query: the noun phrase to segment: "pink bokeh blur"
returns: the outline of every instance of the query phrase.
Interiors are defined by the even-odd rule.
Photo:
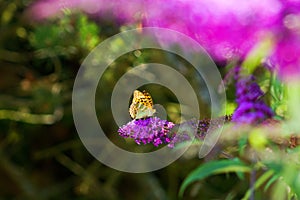
[[[276,70],[281,78],[286,81],[292,79],[300,77],[300,32],[300,0],[250,0],[246,1],[234,0],[170,0],[166,1],[160,0],[132,0],[128,1],[120,0],[40,0],[35,3],[29,8],[28,13],[36,20],[44,20],[53,17],[62,16],[65,9],[81,11],[90,15],[101,17],[111,16],[123,23],[136,23],[141,22],[145,27],[150,26],[167,28],[181,32],[191,37],[200,43],[211,55],[215,59],[221,61],[227,61],[233,59],[243,60],[251,50],[259,43],[267,37],[272,38],[274,49],[263,59],[270,60],[272,64],[271,68]]]

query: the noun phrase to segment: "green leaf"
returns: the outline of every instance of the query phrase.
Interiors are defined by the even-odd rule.
[[[276,174],[270,178],[266,184],[265,189],[264,187],[264,191],[267,191],[272,184],[281,177],[279,176],[281,175]]]
[[[257,179],[254,185],[254,189],[257,189],[258,188],[266,181],[274,174],[274,171],[273,170],[269,170]],[[248,197],[250,197],[252,188],[249,188],[242,200],[246,200],[250,198]]]
[[[232,200],[236,199],[235,196],[236,198],[236,193],[235,192],[231,192],[226,196],[225,200]]]
[[[292,162],[287,162],[289,163],[273,163],[267,164],[268,167],[274,170],[275,174],[276,177],[277,175],[277,180],[278,180],[274,187],[274,194],[275,192],[274,198],[278,196],[281,193],[285,193],[286,191],[286,186],[290,187],[291,191],[292,192],[293,192],[298,196],[300,196],[300,178],[299,165]],[[280,180],[279,177],[283,177]]]
[[[288,88],[287,88],[286,84],[282,83],[274,74],[272,77],[271,75],[270,96],[272,97],[270,103],[271,101],[271,108],[275,111],[276,115],[281,116],[281,117],[286,116],[287,112],[287,103],[288,97],[287,92]]]
[[[291,130],[296,132],[300,130],[300,122],[299,124],[300,118],[299,112],[300,106],[299,104],[300,100],[300,83],[298,82],[292,82],[288,84],[288,90],[289,94],[288,103],[288,108],[289,114],[291,118],[289,121],[290,126]]]
[[[241,180],[244,180],[245,178],[244,173],[240,172],[236,172],[237,177]]]
[[[79,18],[77,25],[79,29],[79,35],[80,45],[90,50],[96,46],[100,41],[99,37],[98,35],[100,31],[99,28],[96,23],[92,22],[93,21],[88,20],[87,16],[83,15]]]
[[[217,174],[232,172],[248,172],[252,169],[249,167],[237,158],[230,160],[222,160],[209,162],[204,164],[200,166],[189,174],[182,184],[179,192],[179,196],[182,197],[184,192],[188,185],[189,185],[193,182],[201,180],[209,176]]]
[[[239,153],[241,155],[243,155],[248,142],[248,138],[246,134],[245,136],[241,137],[238,141]]]
[[[273,76],[271,80],[271,92],[274,98],[278,101],[282,101],[283,97],[284,88],[284,84],[278,80],[279,79],[275,76]]]

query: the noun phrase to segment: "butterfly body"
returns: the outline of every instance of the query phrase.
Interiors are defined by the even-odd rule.
[[[145,91],[141,92],[142,91],[135,90],[133,94],[133,99],[129,109],[130,116],[134,119],[140,119],[149,117],[153,116],[156,111],[153,107],[153,102],[152,98],[149,93]]]

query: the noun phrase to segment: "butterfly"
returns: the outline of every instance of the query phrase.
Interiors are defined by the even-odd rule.
[[[131,117],[134,119],[140,119],[149,117],[153,116],[156,111],[153,107],[153,102],[152,98],[149,93],[144,90],[143,92],[139,91],[140,90],[135,90],[133,94],[133,97],[132,102],[129,108],[129,112]]]

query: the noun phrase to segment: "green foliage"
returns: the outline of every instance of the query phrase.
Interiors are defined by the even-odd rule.
[[[33,48],[38,49],[37,54],[39,58],[44,58],[58,56],[65,56],[69,57],[75,55],[81,51],[88,52],[92,50],[100,41],[99,32],[100,34],[100,27],[93,21],[89,20],[87,16],[80,14],[75,15],[70,13],[71,14],[66,14],[62,19],[58,19],[51,24],[48,24],[37,26],[31,34],[29,40]]]
[[[92,50],[95,46],[99,44],[100,40],[98,35],[100,31],[99,30],[99,26],[98,26],[94,23],[88,20],[87,16],[81,15],[77,21],[77,26],[80,27],[78,35],[80,46],[84,47],[89,50]]]
[[[288,100],[287,86],[281,82],[280,81],[276,76],[272,76],[270,80],[270,94],[272,98],[271,99],[271,107],[275,112],[278,117],[282,118],[287,115],[287,98]]]
[[[271,170],[269,170],[266,172],[257,179],[255,183],[253,188],[248,189],[248,190],[245,194],[245,195],[242,200],[246,200],[249,199],[253,189],[257,189],[262,186],[262,184],[272,177],[274,174],[275,173]]]
[[[299,133],[300,129],[300,125],[299,120],[300,122],[300,117],[299,112],[300,106],[299,101],[300,103],[300,83],[298,82],[290,82],[288,86],[288,102],[287,100],[288,108],[288,113],[290,118],[289,120],[290,130]]]
[[[268,162],[261,162],[254,165],[252,164],[247,164],[241,161],[237,158],[231,160],[222,160],[212,161],[205,163],[201,165],[190,173],[186,178],[182,184],[178,195],[182,198],[185,190],[188,186],[197,181],[203,181],[209,177],[218,174],[233,172],[242,174],[247,173],[250,179],[254,178],[254,179],[258,178],[252,183],[250,182],[249,188],[244,194],[243,200],[249,199],[251,195],[260,196],[259,199],[268,197],[270,199],[291,199],[289,200],[296,199],[300,194],[300,183],[299,179],[300,175],[300,168],[298,162],[286,162],[286,160],[278,160],[274,162],[266,161]],[[262,172],[257,176],[252,174],[252,172]],[[234,190],[229,192],[234,197],[236,193]],[[246,180],[241,176],[241,185]],[[299,149],[296,154],[294,151],[294,155],[299,155]],[[268,190],[271,195],[268,195]],[[261,192],[264,191],[264,194]],[[200,189],[198,186],[198,190]]]
[[[276,180],[274,189],[273,194],[273,199],[278,199],[278,197],[293,196],[294,196],[294,194],[298,197],[300,197],[300,174],[299,157],[299,153],[300,151],[298,147],[292,154],[291,152],[290,158],[284,162],[278,162],[280,161],[268,163],[267,162],[266,166],[274,171],[274,176],[275,178],[271,181],[273,182]]]
[[[224,160],[212,161],[207,163],[200,166],[189,174],[182,184],[180,189],[179,196],[182,197],[184,192],[188,185],[190,185],[192,182],[199,181],[209,176],[222,173],[237,172],[248,172],[252,169],[251,168],[247,166],[241,161],[237,158],[236,158],[232,160]]]

